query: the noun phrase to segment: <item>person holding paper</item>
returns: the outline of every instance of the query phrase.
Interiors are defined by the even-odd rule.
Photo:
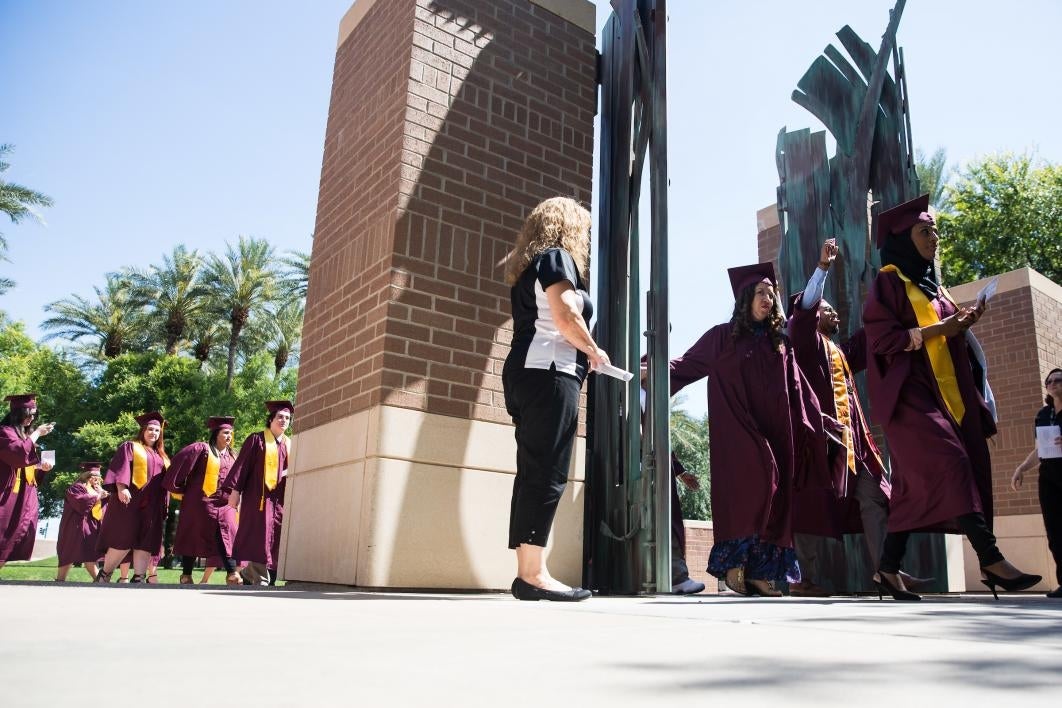
[[[50,462],[41,460],[37,440],[53,431],[54,422],[32,427],[38,413],[36,393],[5,396],[10,410],[0,423],[0,569],[8,561],[29,560],[32,554],[38,525],[39,502],[37,488],[45,474],[53,468]]]
[[[864,304],[863,319],[869,351],[867,377],[872,419],[883,426],[892,462],[892,490],[889,524],[878,575],[880,583],[896,597],[907,592],[899,572],[910,531],[931,530],[965,534],[977,554],[984,582],[996,596],[997,586],[1009,591],[1026,589],[1041,581],[1038,575],[1024,574],[1003,558],[992,532],[992,499],[991,464],[987,438],[996,433],[995,422],[975,380],[965,332],[983,314],[984,304],[960,309],[936,280],[934,261],[939,239],[933,217],[928,212],[928,194],[879,214],[876,238],[883,266],[873,282]]]
[[[132,549],[133,574],[129,583],[147,582],[154,571],[153,557],[159,553],[161,548],[168,496],[162,484],[162,476],[169,463],[164,444],[165,419],[159,411],[151,411],[135,417],[140,429],[135,440],[126,441],[119,446],[108,467],[103,486],[112,496],[100,528],[99,549],[105,551],[103,568],[97,573],[96,582],[109,583],[113,572]]]
[[[707,376],[711,446],[711,494],[715,540],[706,571],[725,580],[730,589],[742,595],[781,596],[772,583],[783,581],[799,582],[801,578],[792,538],[792,499],[797,486],[829,487],[820,405],[803,379],[784,329],[785,322],[776,293],[777,278],[772,263],[761,263],[728,270],[736,302],[731,320],[708,330],[686,353],[670,362],[671,394]]]
[[[592,596],[586,589],[569,587],[550,575],[543,557],[557,507],[565,487],[578,422],[579,394],[588,371],[610,364],[609,357],[596,343],[587,328],[593,309],[587,290],[588,284],[591,218],[588,211],[571,198],[557,197],[545,200],[531,211],[507,260],[505,278],[510,290],[514,333],[502,376],[506,408],[514,423],[517,446],[517,468],[511,500],[508,547],[517,553],[517,573],[510,590],[518,600],[581,601]]]
[[[82,471],[77,480],[66,491],[56,546],[58,564],[56,582],[64,582],[73,564],[82,565],[94,582],[97,573],[97,561],[99,557],[97,545],[101,521],[104,515],[104,502],[110,494],[102,488],[102,462],[84,462],[79,466]]]
[[[182,495],[178,523],[173,546],[173,553],[182,557],[182,573],[179,584],[193,584],[192,572],[197,558],[207,558],[207,568],[204,574],[204,584],[215,567],[222,565],[227,572],[226,585],[241,585],[242,580],[232,556],[234,539],[237,529],[236,510],[229,505],[229,495],[221,488],[221,481],[226,478],[234,462],[231,448],[235,417],[216,416],[207,419],[208,441],[193,443],[176,452],[162,482],[169,492]]]
[[[245,439],[233,464],[221,483],[222,494],[228,495],[228,503],[232,509],[239,511],[239,522],[232,548],[232,559],[248,562],[243,574],[247,584],[275,585],[277,577],[289,451],[289,440],[286,434],[294,413],[293,402],[286,400],[265,401],[267,413],[265,429],[250,435]]]
[[[1022,487],[1025,473],[1039,462],[1038,495],[1049,547],[1056,567],[1056,582],[1059,586],[1047,593],[1047,598],[1062,599],[1062,369],[1055,368],[1050,371],[1045,380],[1046,394],[1044,407],[1035,415],[1035,432],[1038,443],[1015,471],[1010,486],[1016,491]]]

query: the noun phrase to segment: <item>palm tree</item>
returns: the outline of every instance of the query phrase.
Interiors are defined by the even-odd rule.
[[[43,328],[50,331],[45,337],[49,339],[66,338],[76,343],[87,339],[92,346],[90,350],[95,357],[113,358],[125,352],[140,349],[144,345],[143,328],[143,311],[135,304],[130,283],[119,275],[109,273],[104,289],[94,288],[98,300],[95,304],[78,295],[51,303],[44,308],[55,315],[42,323]]]
[[[208,361],[215,346],[227,336],[228,328],[220,320],[209,317],[199,317],[191,326],[190,346],[194,357],[199,363],[199,370]]]
[[[138,304],[148,307],[167,355],[175,355],[189,328],[206,306],[207,289],[198,277],[203,266],[203,260],[196,251],[189,252],[184,245],[177,245],[171,255],[164,255],[162,266],[153,265],[146,271],[133,269],[126,272],[133,290],[133,298]]]
[[[297,360],[303,325],[304,303],[301,299],[284,303],[277,311],[272,321],[273,336],[268,348],[270,352],[274,354],[275,377],[279,377],[282,370],[292,357]]]
[[[238,244],[235,249],[228,243],[225,257],[211,256],[204,271],[204,281],[209,293],[208,311],[228,320],[229,326],[228,358],[226,377],[226,386],[230,391],[235,367],[235,361],[241,333],[251,318],[267,315],[276,293],[277,275],[274,269],[273,249],[266,241],[240,235]]]
[[[930,195],[930,204],[938,211],[945,211],[949,208],[945,196],[945,190],[951,171],[947,169],[946,151],[942,148],[938,148],[928,159],[921,149],[916,149],[915,162],[915,169],[920,183],[921,191]]]
[[[280,282],[284,297],[294,300],[302,300],[306,297],[308,286],[308,275],[310,260],[310,254],[299,251],[291,251],[280,260],[284,267]]]
[[[24,186],[6,181],[0,176],[0,211],[6,213],[13,223],[17,224],[28,216],[43,221],[34,207],[48,207],[52,205],[52,201],[48,196]],[[14,146],[7,144],[0,144],[0,175],[8,169],[11,165],[3,158],[12,152]],[[6,260],[7,241],[0,232],[0,260]],[[14,285],[14,282],[6,278],[0,278],[0,295]]]

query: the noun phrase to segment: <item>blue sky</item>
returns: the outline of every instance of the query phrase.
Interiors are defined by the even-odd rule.
[[[76,293],[89,296],[110,269],[156,262],[177,243],[218,252],[241,233],[267,238],[281,250],[310,249],[338,23],[351,0],[185,2],[63,2],[59,0],[0,0],[0,65],[6,69],[0,88],[0,141],[17,145],[7,178],[44,191],[57,202],[44,214],[47,224],[0,225],[9,242],[11,263],[0,263],[0,273],[19,281],[0,301],[0,307],[39,338],[44,304]],[[772,203],[777,179],[773,148],[779,128],[822,127],[789,98],[797,80],[844,23],[877,48],[892,0],[835,0],[722,2],[670,0],[669,76],[672,351],[681,352],[709,327],[728,318],[732,302],[724,269],[756,260],[756,210]],[[1056,31],[1062,26],[1062,3],[1046,0],[1001,3],[984,0],[908,0],[899,34],[909,71],[914,143],[928,152],[943,146],[954,165],[991,152],[1036,150],[1045,161],[1062,162],[1057,71],[1062,57]],[[689,390],[687,409],[704,412],[700,387]],[[598,26],[607,19],[607,2],[598,1]]]

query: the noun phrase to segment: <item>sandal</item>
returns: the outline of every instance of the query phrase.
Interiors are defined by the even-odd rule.
[[[194,584],[193,577],[189,574],[182,574],[179,579],[179,584],[185,585],[185,584],[189,585]]]
[[[725,580],[727,587],[738,595],[747,596],[750,594],[745,582],[744,571],[744,567],[731,568],[726,571]]]
[[[101,568],[93,580],[93,583],[110,583],[114,571],[109,572],[103,571]]]
[[[136,574],[134,573],[131,577],[128,582],[131,584],[137,584],[145,582],[145,576],[141,574]]]
[[[146,576],[145,582],[151,584],[158,584],[158,577],[157,573],[153,573]]]
[[[237,572],[233,572],[228,574],[226,578],[226,585],[242,585],[244,581],[241,575]]]

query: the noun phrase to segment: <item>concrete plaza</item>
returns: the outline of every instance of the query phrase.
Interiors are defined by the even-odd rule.
[[[411,594],[362,592],[327,586],[290,586],[280,589],[65,585],[0,582],[0,706],[110,705],[403,706],[567,706],[765,705],[930,706],[1057,706],[1062,704],[1062,602],[1037,595],[1008,596],[996,603],[989,595],[939,596],[906,605],[872,598],[800,599],[747,599],[728,596],[597,598],[575,605],[518,602],[498,594]],[[85,687],[120,686],[91,695]]]

